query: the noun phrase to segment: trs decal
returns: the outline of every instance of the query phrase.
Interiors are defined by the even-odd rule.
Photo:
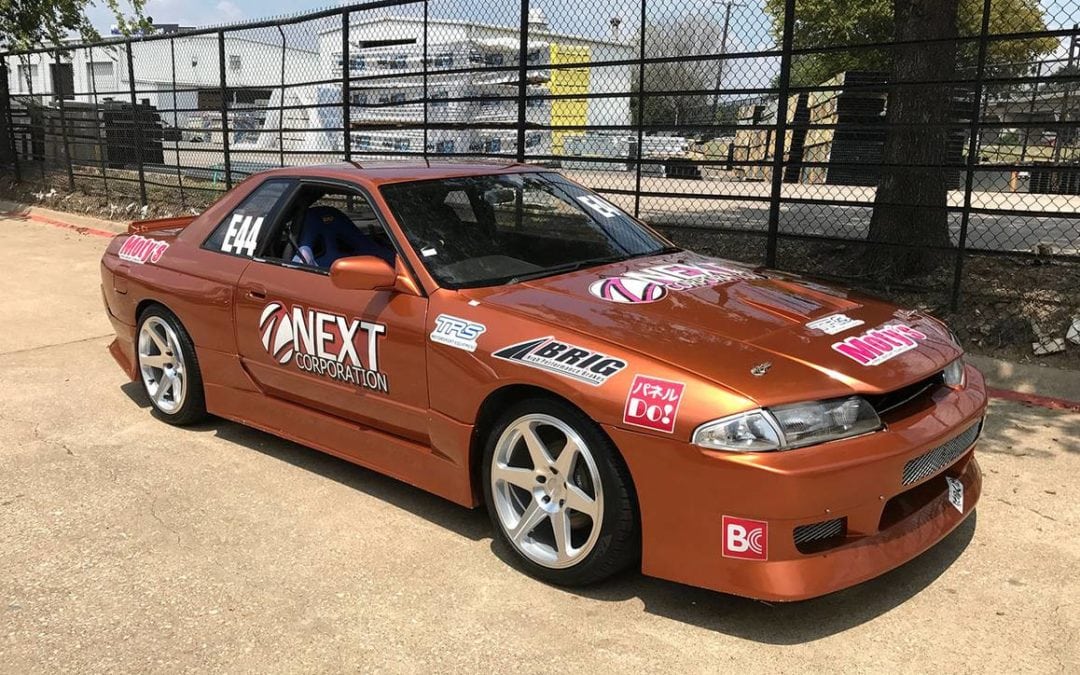
[[[435,327],[429,337],[433,341],[470,352],[474,352],[477,347],[477,338],[486,331],[486,326],[482,324],[473,322],[446,314],[440,314],[435,320]]]
[[[241,214],[234,214],[230,222],[220,247],[223,252],[241,255],[254,256],[260,231],[264,221],[264,217],[245,216]]]
[[[282,365],[292,361],[299,370],[366,389],[388,393],[387,375],[379,370],[378,353],[378,337],[386,335],[386,325],[348,318],[336,314],[293,306],[291,312],[280,302],[270,302],[263,310],[259,323],[262,344],[270,356]]]
[[[828,335],[835,335],[856,327],[863,325],[864,321],[851,318],[841,313],[820,318],[806,324],[807,328],[813,330],[819,330]]]
[[[686,384],[643,375],[635,375],[625,402],[623,423],[666,433],[673,433],[682,396]]]
[[[117,255],[123,260],[139,264],[152,263],[157,263],[169,247],[169,243],[162,241],[144,237],[140,235],[132,235],[125,240]]]
[[[768,524],[764,521],[746,519],[723,515],[722,520],[723,539],[722,544],[722,557],[759,561],[768,561]]]
[[[620,359],[556,340],[550,336],[518,343],[493,352],[494,357],[548,371],[598,387],[627,366],[627,362]]]
[[[737,268],[728,267],[705,261],[693,263],[674,263],[652,266],[629,272],[593,283],[589,289],[594,296],[614,302],[627,303],[654,302],[663,298],[666,293],[660,293],[654,286],[673,291],[686,290],[701,287],[709,287],[742,279],[759,279],[764,277],[750,271]]]
[[[918,342],[927,338],[925,334],[918,330],[904,324],[897,324],[869,330],[861,334],[833,344],[831,348],[865,366],[875,366],[916,347]]]

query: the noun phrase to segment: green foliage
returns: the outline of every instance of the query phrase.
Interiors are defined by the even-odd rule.
[[[0,0],[0,50],[9,51],[25,50],[45,46],[59,45],[72,34],[86,42],[100,41],[100,36],[85,15],[85,9],[97,0]],[[148,31],[151,27],[148,20],[143,17],[143,10],[146,0],[126,0],[129,12],[120,6],[120,0],[104,0],[107,7],[113,12],[118,27],[123,34],[128,35],[137,29]]]
[[[794,39],[795,48],[808,48],[893,41],[893,0],[797,0]],[[891,71],[891,49],[873,48],[829,52],[795,57],[792,66],[792,83],[798,85],[815,85],[847,70]],[[994,41],[989,44],[988,61],[998,75],[1028,72],[1031,61],[1056,49],[1059,41],[1052,37],[1031,37],[1022,39]],[[993,0],[988,31],[992,34],[1027,33],[1047,30],[1038,0]],[[958,32],[961,37],[977,36],[981,28],[983,0],[959,0]],[[772,18],[774,35],[779,39],[783,31],[784,0],[766,0],[766,10]],[[973,66],[978,47],[975,42],[965,42],[958,49],[958,70]]]

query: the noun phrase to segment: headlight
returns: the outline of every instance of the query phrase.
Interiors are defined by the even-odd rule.
[[[944,383],[949,387],[960,388],[964,386],[965,380],[965,366],[963,358],[961,357],[953,361],[944,369],[943,374]]]
[[[694,432],[693,443],[705,448],[745,452],[759,452],[794,448],[858,435],[874,431],[881,427],[880,419],[871,405],[860,397],[845,398],[796,404],[746,412],[702,425]]]

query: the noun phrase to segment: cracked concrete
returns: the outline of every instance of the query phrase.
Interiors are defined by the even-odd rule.
[[[26,222],[3,222],[9,245],[0,310],[0,496],[0,673],[196,671],[231,672],[446,671],[565,672],[1078,672],[1080,620],[1080,415],[995,401],[981,446],[985,496],[974,519],[922,557],[876,580],[831,596],[795,605],[767,605],[627,574],[599,587],[574,591],[548,587],[511,570],[493,550],[486,518],[363,469],[235,424],[218,421],[187,429],[170,428],[150,416],[140,388],[128,384],[105,350],[109,328],[98,293],[97,261],[106,240]]]

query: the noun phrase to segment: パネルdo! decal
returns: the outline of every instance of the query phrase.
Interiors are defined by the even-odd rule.
[[[759,561],[768,561],[768,524],[764,521],[722,515],[722,531],[723,535],[722,552],[722,557]]]
[[[751,271],[717,264],[705,261],[692,263],[672,263],[647,267],[597,281],[590,285],[589,290],[592,295],[609,301],[623,303],[646,303],[664,299],[667,290],[678,291],[702,287],[709,287],[743,279],[759,279],[764,277]]]
[[[299,370],[366,389],[388,394],[387,375],[379,370],[379,337],[386,334],[386,325],[346,317],[332,313],[295,306],[290,310],[280,302],[271,302],[263,309],[259,324],[262,345],[274,360],[283,365],[292,362]]]
[[[919,342],[928,338],[925,334],[918,330],[904,324],[896,324],[869,330],[861,334],[833,344],[832,349],[865,366],[874,366],[915,348]]]
[[[140,235],[132,235],[125,240],[118,253],[120,259],[138,264],[157,263],[169,247],[169,243],[162,241],[144,237]]]
[[[599,386],[626,367],[627,363],[621,359],[556,340],[552,337],[548,336],[514,344],[494,352],[494,357],[548,371],[595,386]]]
[[[474,352],[477,347],[477,338],[487,330],[485,325],[445,314],[440,314],[435,320],[435,327],[429,337],[433,341],[470,352]]]
[[[624,423],[667,433],[673,433],[681,400],[685,387],[684,383],[671,381],[643,375],[635,375],[626,399],[623,419]]]

